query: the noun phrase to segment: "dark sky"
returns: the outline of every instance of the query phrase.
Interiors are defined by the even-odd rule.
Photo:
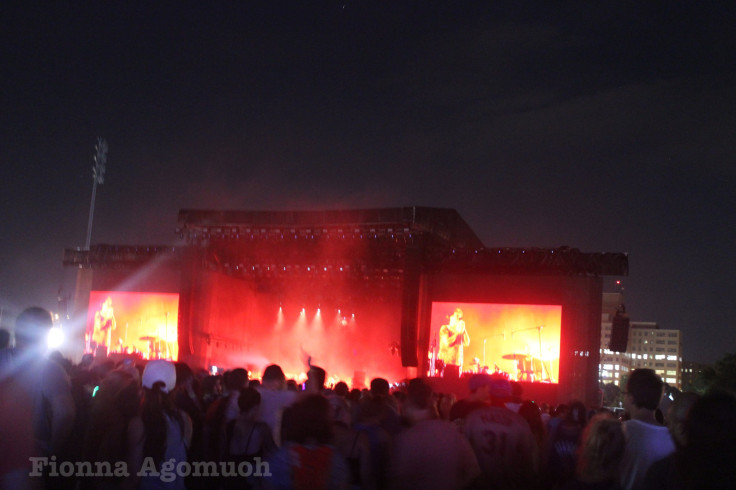
[[[92,243],[133,244],[173,244],[178,209],[302,209],[416,206],[456,208],[487,246],[572,246],[587,252],[629,252],[630,276],[622,279],[631,318],[683,330],[685,359],[711,363],[736,348],[736,253],[736,166],[736,43],[734,10],[721,2],[654,1],[584,2],[269,1],[4,3],[0,7],[0,186],[1,192],[0,297],[5,325],[24,307],[35,303],[56,310],[57,290],[74,291],[74,271],[61,267],[63,248],[84,245],[92,186],[92,158],[97,136],[105,137],[110,145],[105,185],[98,187]]]

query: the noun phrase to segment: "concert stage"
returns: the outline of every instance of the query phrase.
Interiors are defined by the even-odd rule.
[[[462,371],[501,371],[538,391],[551,403],[580,399],[596,403],[603,275],[627,275],[628,261],[623,253],[584,253],[572,248],[486,248],[455,210],[410,207],[343,211],[283,212],[181,210],[176,231],[182,244],[175,247],[93,245],[89,251],[66,250],[64,264],[79,268],[74,310],[80,319],[80,348],[89,350],[91,338],[103,343],[114,352],[135,352],[146,358],[176,358],[196,367],[245,367],[259,375],[269,363],[280,363],[287,375],[298,379],[304,375],[307,359],[325,368],[332,381],[342,380],[361,387],[378,375],[394,382],[413,375],[437,376],[447,356],[447,329],[461,324],[450,319],[459,308],[465,332],[460,347],[452,336],[454,359],[461,355]],[[104,318],[103,305],[109,297],[108,308],[114,311],[116,329]]]

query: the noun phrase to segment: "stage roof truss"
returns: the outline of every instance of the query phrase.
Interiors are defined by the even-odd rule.
[[[430,272],[502,274],[628,276],[628,256],[622,253],[585,253],[570,247],[545,248],[533,247],[485,247],[455,210],[417,207],[335,211],[238,211],[180,210],[177,233],[186,245],[180,247],[148,246],[94,245],[88,251],[65,249],[63,264],[83,268],[134,268],[150,262],[165,260],[175,263],[196,260],[204,270],[217,271],[243,278],[319,277],[332,276],[355,279],[400,281],[406,272]]]

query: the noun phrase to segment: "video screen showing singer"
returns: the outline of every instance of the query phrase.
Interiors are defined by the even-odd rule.
[[[553,304],[547,305],[505,303],[463,303],[434,301],[432,305],[430,325],[429,375],[434,376],[454,377],[472,373],[504,373],[512,380],[530,382],[558,383],[559,370],[562,306]]]
[[[460,308],[456,308],[452,315],[450,315],[448,323],[440,327],[439,334],[439,347],[438,358],[443,361],[445,366],[458,366],[459,372],[462,373],[463,359],[463,349],[470,345],[470,337],[466,329],[465,321],[463,319],[463,313]]]

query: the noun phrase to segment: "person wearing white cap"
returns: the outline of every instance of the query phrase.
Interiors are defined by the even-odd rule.
[[[164,393],[170,393],[174,388],[176,384],[176,372],[174,364],[165,360],[152,360],[147,363],[144,369],[142,380],[141,379],[143,387],[149,390],[153,388],[154,383],[159,382],[164,383],[160,390]]]
[[[177,476],[171,482],[164,482],[155,472],[160,471],[162,463],[173,459],[178,463],[187,460],[187,449],[191,440],[192,430],[191,420],[186,413],[176,408],[170,395],[176,385],[176,371],[173,363],[163,360],[152,360],[147,363],[142,376],[142,383],[144,394],[140,415],[131,420],[127,431],[128,445],[128,465],[130,476],[135,487],[142,489],[147,488],[161,488],[184,489],[184,478]],[[139,471],[149,476],[138,476]]]

